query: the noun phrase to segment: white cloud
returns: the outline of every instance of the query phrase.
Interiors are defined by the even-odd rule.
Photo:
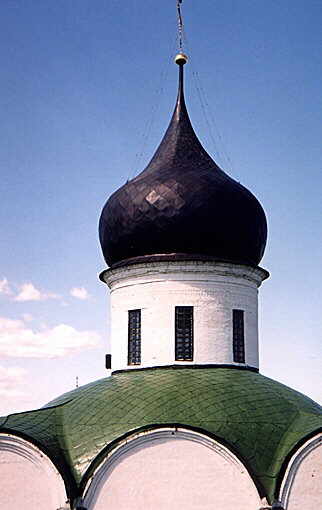
[[[57,358],[62,357],[95,347],[99,344],[100,337],[95,331],[79,331],[68,325],[64,324],[60,324],[52,328],[47,328],[40,331],[35,331],[30,328],[21,320],[16,320],[0,317],[0,356],[7,358]]]
[[[24,313],[23,312],[22,317],[25,322],[29,322],[33,321],[33,316],[29,313]]]
[[[52,293],[44,293],[39,290],[31,283],[26,283],[22,285],[21,284],[19,294],[13,299],[18,302],[35,301],[41,301],[49,299],[56,299],[60,297],[56,294]]]
[[[0,412],[2,416],[32,408],[40,406],[38,402],[34,402],[35,396],[35,392],[31,391],[30,386],[28,389],[27,371],[22,368],[14,366],[12,367],[5,367],[0,365],[0,392],[1,408]]]
[[[87,290],[83,287],[77,288],[79,287],[75,287],[70,290],[70,295],[76,298],[81,300],[85,300],[89,299],[90,296]]]
[[[25,393],[23,387],[24,378],[27,373],[23,368],[17,367],[6,367],[0,366],[0,398],[9,398],[22,397]]]
[[[0,280],[0,295],[1,293],[7,295],[13,294],[12,293],[8,280],[6,278],[2,278],[4,279]]]

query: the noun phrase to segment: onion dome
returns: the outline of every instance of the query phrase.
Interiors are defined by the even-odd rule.
[[[110,267],[121,262],[130,263],[133,258],[141,257],[204,258],[249,265],[257,265],[263,256],[267,237],[267,225],[264,210],[252,193],[221,170],[203,148],[195,133],[190,121],[184,98],[183,67],[187,60],[184,54],[176,57],[179,68],[179,87],[176,105],[170,124],[158,149],[150,162],[143,172],[120,188],[109,198],[102,211],[99,226],[100,241],[105,260]]]

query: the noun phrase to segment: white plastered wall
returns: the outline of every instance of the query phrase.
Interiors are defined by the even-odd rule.
[[[67,498],[63,479],[48,457],[34,445],[25,440],[10,434],[0,434],[0,508],[4,510],[15,510],[19,509],[32,510],[63,510],[71,508],[67,502]]]
[[[188,363],[175,361],[175,306],[194,306],[194,355],[193,364],[239,364],[233,362],[232,309],[244,309],[245,333],[245,345],[246,365],[258,368],[258,288],[267,275],[263,269],[221,263],[197,261],[182,261],[178,262],[151,262],[122,267],[104,272],[104,279],[111,291],[111,326],[112,370],[132,368],[127,365],[128,345],[128,310],[141,309],[141,367]]]
[[[322,509],[322,432],[308,441],[296,452],[290,461],[282,485],[280,499],[285,510],[300,510],[313,509],[315,510]]]
[[[121,444],[112,452],[95,473],[87,490],[83,505],[89,510],[141,510],[145,508],[151,510],[212,510],[216,508],[228,510],[259,510],[261,503],[257,490],[245,467],[229,450],[210,438],[184,429],[168,429],[146,432]]]

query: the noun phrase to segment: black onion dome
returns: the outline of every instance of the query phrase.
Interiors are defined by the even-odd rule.
[[[126,259],[156,255],[166,255],[210,257],[214,259],[250,265],[257,265],[263,256],[267,237],[267,225],[264,210],[252,193],[221,170],[203,148],[192,127],[185,104],[183,89],[183,65],[181,64],[177,103],[170,124],[160,145],[151,161],[143,172],[120,188],[109,198],[102,211],[99,227],[100,241],[105,260],[111,266]]]

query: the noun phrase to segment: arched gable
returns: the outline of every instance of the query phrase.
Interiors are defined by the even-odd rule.
[[[105,508],[112,510],[136,510],[144,507],[154,510],[181,508],[187,510],[221,508],[235,510],[237,502],[239,510],[258,510],[262,503],[256,487],[246,468],[238,458],[225,446],[204,434],[183,428],[167,427],[153,430],[146,430],[123,440],[114,447],[102,461],[93,474],[86,487],[83,506],[89,510],[101,510]]]
[[[280,490],[280,499],[283,506],[286,510],[301,510],[304,508],[318,508],[322,500],[322,432],[308,440],[295,452],[289,461]]]
[[[8,433],[0,433],[0,478],[1,482],[0,501],[0,507],[9,510],[14,510],[21,508],[43,510],[63,510],[69,508],[63,479],[52,462],[43,451],[33,444],[22,438]]]

